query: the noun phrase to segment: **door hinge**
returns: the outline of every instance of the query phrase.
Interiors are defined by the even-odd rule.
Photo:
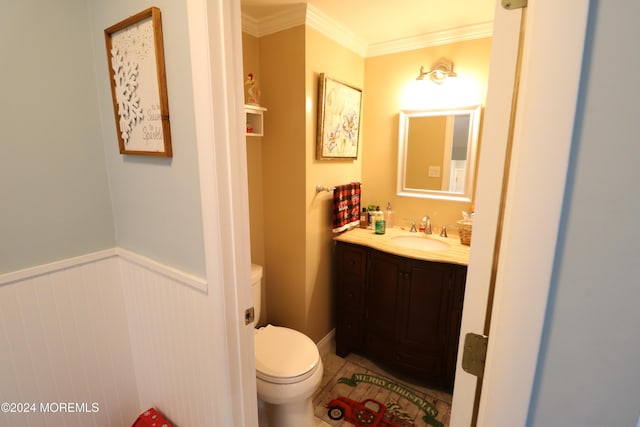
[[[487,350],[488,340],[488,336],[472,333],[467,333],[465,337],[464,347],[462,361],[462,366],[463,370],[482,379],[484,373]]]
[[[526,0],[502,0],[501,5],[502,3],[502,7],[508,10],[513,10],[523,8],[527,6],[528,1]]]
[[[254,322],[255,318],[255,311],[253,306],[245,310],[245,325],[248,325]]]

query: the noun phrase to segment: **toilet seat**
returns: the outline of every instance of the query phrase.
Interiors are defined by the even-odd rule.
[[[287,328],[268,325],[257,330],[254,336],[255,342],[256,376],[265,381],[277,384],[287,384],[300,382],[312,376],[318,368],[320,358],[316,344],[308,337],[300,332]]]

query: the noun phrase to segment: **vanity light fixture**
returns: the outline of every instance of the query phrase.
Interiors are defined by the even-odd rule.
[[[425,72],[423,66],[420,67],[420,73],[416,80],[423,80],[427,78],[437,84],[441,84],[445,81],[447,77],[457,77],[457,75],[454,71],[454,62],[447,60],[441,60],[432,67],[430,71]]]

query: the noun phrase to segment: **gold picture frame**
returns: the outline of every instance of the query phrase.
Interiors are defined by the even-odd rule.
[[[104,30],[109,71],[109,77],[120,153],[151,156],[172,157],[171,138],[161,18],[160,9],[151,7]]]
[[[318,96],[318,112],[317,127],[316,160],[357,159],[359,146],[362,99],[362,90],[358,88],[335,79],[322,72],[319,77]]]

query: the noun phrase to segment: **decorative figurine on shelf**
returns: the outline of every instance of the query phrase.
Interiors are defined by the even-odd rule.
[[[254,77],[253,73],[249,73],[245,82],[245,86],[247,90],[247,104],[259,105],[260,91],[258,87],[257,82]]]

